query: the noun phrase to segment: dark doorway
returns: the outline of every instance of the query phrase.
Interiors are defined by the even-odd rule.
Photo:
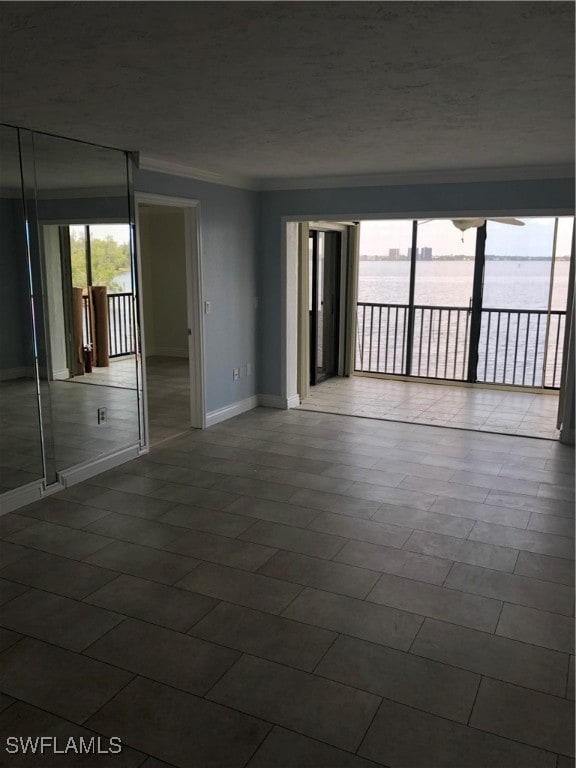
[[[337,374],[339,357],[340,293],[341,232],[310,230],[309,242],[310,293],[309,300],[310,322],[310,384],[315,385]]]

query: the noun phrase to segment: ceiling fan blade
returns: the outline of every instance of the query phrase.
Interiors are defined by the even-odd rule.
[[[459,219],[453,219],[452,222],[456,228],[463,232],[469,228],[478,227],[482,226],[485,223],[486,219],[482,218],[461,218]]]
[[[509,217],[503,217],[497,218],[492,217],[488,218],[464,218],[452,219],[452,222],[456,228],[463,232],[470,228],[479,227],[483,225],[487,221],[491,221],[518,226],[524,226],[525,222],[515,218]]]
[[[509,217],[505,217],[501,218],[488,218],[487,220],[501,223],[513,225],[518,226],[524,226],[525,222],[515,218]]]

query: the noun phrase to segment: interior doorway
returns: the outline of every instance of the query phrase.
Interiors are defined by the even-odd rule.
[[[146,431],[147,443],[154,444],[174,436],[191,427],[201,428],[205,425],[201,297],[201,272],[197,202],[142,194],[136,194],[137,214],[138,266],[141,289],[140,319]]]

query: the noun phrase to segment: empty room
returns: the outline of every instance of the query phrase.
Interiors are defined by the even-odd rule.
[[[574,3],[508,2],[0,2],[0,765],[152,768],[566,768],[574,765]]]

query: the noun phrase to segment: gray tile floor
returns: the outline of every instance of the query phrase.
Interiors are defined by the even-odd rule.
[[[71,381],[51,381],[49,387],[43,384],[42,396],[48,419],[45,425],[46,455],[58,472],[135,443],[139,439],[138,396],[136,390],[111,386],[87,386]],[[35,382],[27,379],[19,379],[0,383],[0,493],[42,478],[44,473],[40,450],[40,431]],[[107,408],[108,422],[98,424],[97,412],[100,407]],[[54,427],[50,431],[50,419]]]
[[[161,356],[150,356],[145,359],[148,397],[148,409],[150,436],[150,440],[152,444],[156,443],[178,434],[189,427],[191,421],[190,414],[190,391],[189,362],[187,358],[181,358]]]
[[[524,435],[557,440],[556,418],[558,407],[558,393],[551,390],[544,393],[525,392],[520,389],[503,390],[493,386],[483,388],[396,380],[363,376],[354,376],[346,378],[332,378],[312,388],[300,407],[307,410],[395,420],[404,422],[454,427],[497,433]]]
[[[574,451],[556,442],[308,412],[258,409],[200,433],[192,430],[158,445],[145,456],[0,519],[2,567],[0,571],[0,721],[3,735],[120,736],[125,747],[121,757],[43,757],[41,765],[248,768],[364,768],[382,766],[393,768],[566,768],[574,763],[574,504]],[[35,764],[29,758],[10,756],[9,767]]]
[[[95,368],[93,373],[67,381],[52,381],[42,394],[54,425],[54,444],[49,441],[50,431],[46,431],[46,452],[49,459],[53,458],[56,470],[61,471],[136,443],[139,438],[139,414],[134,357],[112,359],[108,368]],[[0,383],[0,494],[43,477],[37,395],[34,381],[24,378]],[[189,371],[187,358],[151,357],[146,360],[147,372],[150,442],[154,444],[181,433],[190,426]],[[109,420],[101,425],[97,423],[97,409],[106,406]]]

